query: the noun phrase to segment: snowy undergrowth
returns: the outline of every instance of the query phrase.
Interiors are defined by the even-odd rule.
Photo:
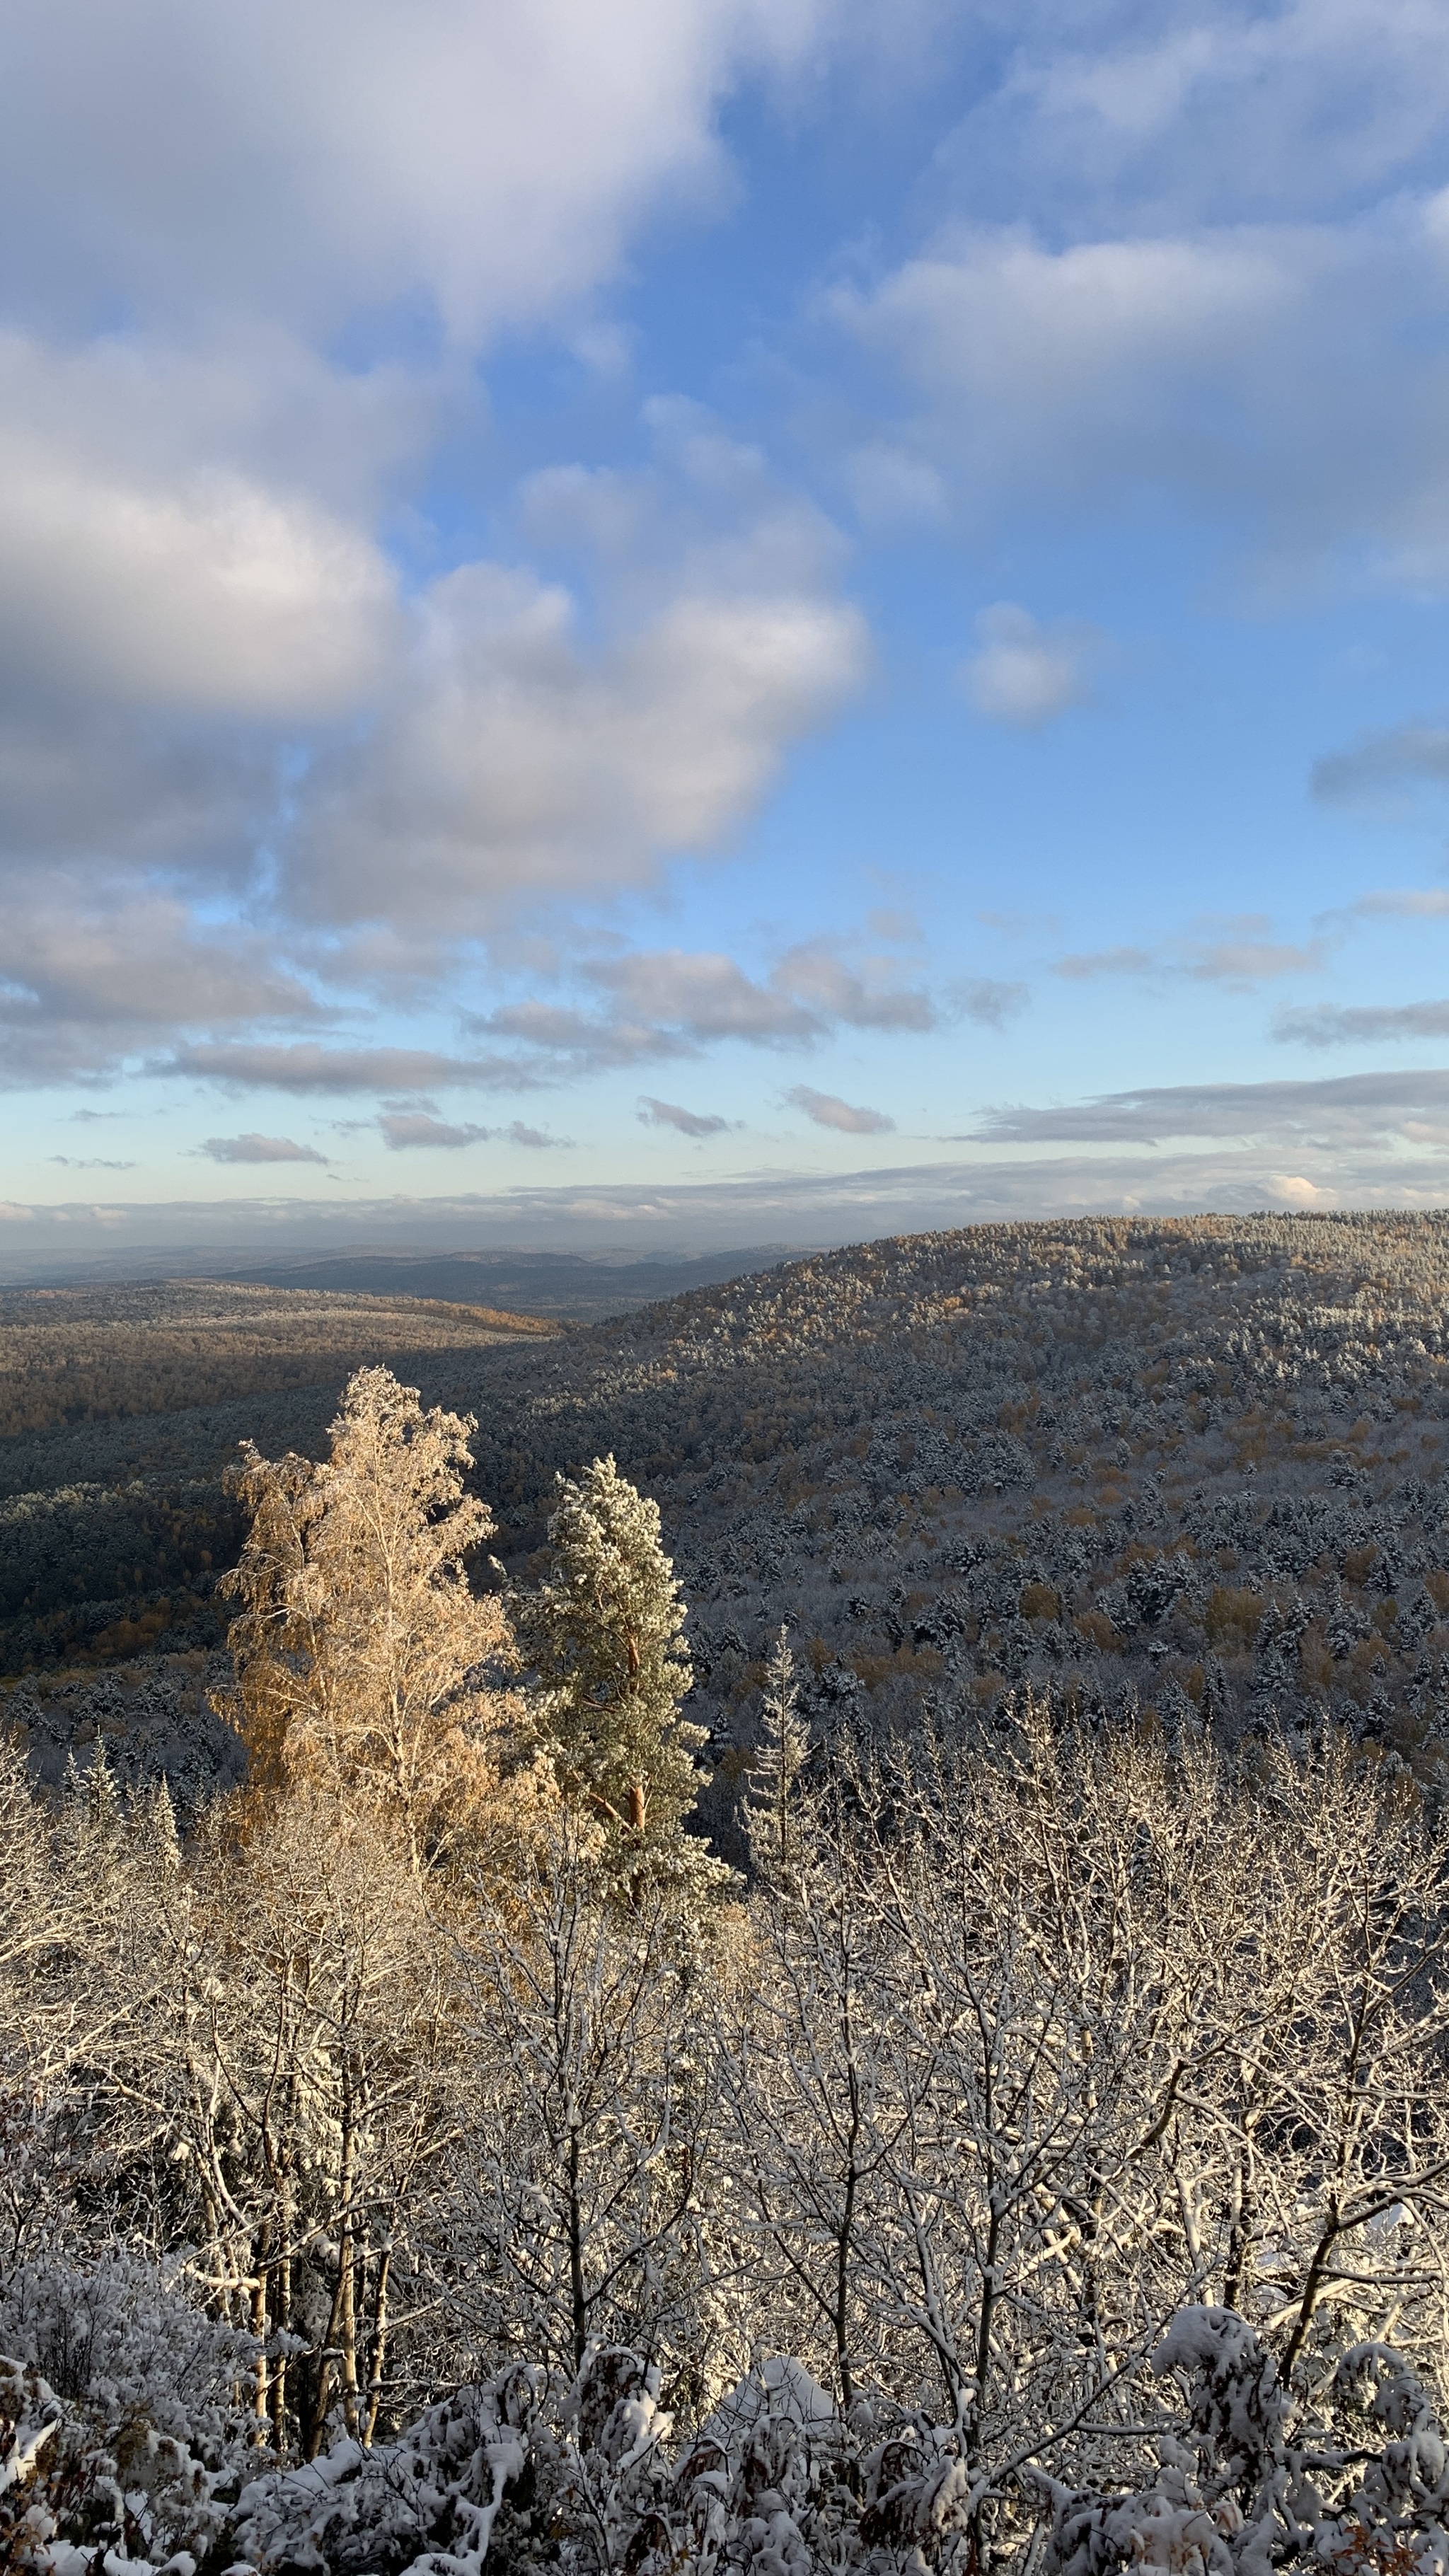
[[[116,2367],[67,2400],[30,2364],[0,2359],[0,2541],[6,2565],[34,2576],[363,2576],[474,2576],[554,2567],[564,2576],[711,2576],[730,2568],[758,2575],[975,2576],[993,2557],[993,2515],[959,2429],[909,2416],[883,2428],[868,2401],[843,2414],[809,2374],[787,2358],[758,2366],[689,2437],[676,2443],[654,2370],[626,2347],[590,2348],[577,2380],[561,2395],[542,2370],[518,2364],[429,2408],[403,2436],[368,2451],[347,2437],[304,2468],[267,2468],[251,2478],[213,2407],[184,2436],[160,2430],[180,2390],[143,2348],[153,2318],[112,2266],[109,2297],[88,2298]],[[1392,2576],[1436,2576],[1449,2562],[1449,2459],[1422,2384],[1388,2345],[1360,2342],[1305,2385],[1285,2384],[1269,2345],[1231,2310],[1198,2306],[1178,2313],[1141,2376],[1139,2450],[1157,2465],[1116,2491],[1070,2489],[1048,2475],[1049,2432],[1016,2479],[1028,2561],[1048,2576],[1101,2576],[1142,2566],[1200,2576],[1263,2576],[1294,2563]]]

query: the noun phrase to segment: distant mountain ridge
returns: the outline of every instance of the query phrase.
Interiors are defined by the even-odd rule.
[[[362,1296],[405,1297],[499,1307],[560,1320],[594,1321],[771,1266],[793,1256],[788,1245],[761,1246],[699,1255],[644,1254],[629,1249],[583,1253],[498,1249],[412,1252],[367,1245],[301,1253],[263,1263],[203,1244],[141,1255],[91,1254],[47,1270],[28,1270],[0,1295],[86,1287],[125,1289],[186,1279]]]

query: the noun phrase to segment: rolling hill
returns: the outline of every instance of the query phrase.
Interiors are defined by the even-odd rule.
[[[245,1360],[244,1308],[177,1305],[196,1346],[173,1383],[193,1400],[128,1414],[114,1408],[125,1374],[88,1357],[76,1374],[108,1416],[13,1433],[0,1444],[0,1629],[10,1669],[124,1662],[143,1639],[158,1651],[212,1651],[221,1635],[208,1584],[239,1538],[218,1484],[226,1454],[245,1433],[269,1448],[318,1446],[347,1366],[384,1358],[438,1399],[479,1414],[477,1482],[499,1513],[504,1551],[521,1571],[543,1536],[553,1476],[605,1450],[658,1499],[690,1604],[698,1715],[712,1730],[719,1823],[753,1731],[762,1657],[782,1620],[792,1627],[814,1728],[978,1724],[1020,1683],[1050,1688],[1087,1712],[1134,1706],[1171,1725],[1210,1726],[1227,1741],[1335,1717],[1427,1775],[1436,1769],[1449,1686],[1449,1500],[1443,1480],[1449,1409],[1449,1220],[1437,1216],[1271,1217],[1027,1224],[885,1240],[703,1288],[611,1321],[556,1334],[444,1309],[338,1300],[336,1325],[276,1291],[276,1346]],[[46,1386],[60,1386],[66,1331],[93,1353],[98,1318],[56,1316]],[[244,1391],[226,1371],[256,1369]]]

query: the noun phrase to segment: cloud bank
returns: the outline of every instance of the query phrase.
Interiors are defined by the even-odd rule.
[[[421,524],[414,504],[439,445],[487,425],[473,369],[505,332],[550,327],[601,367],[611,362],[588,299],[618,276],[639,225],[662,209],[717,212],[732,185],[717,116],[739,82],[788,82],[853,35],[839,0],[685,0],[671,11],[628,0],[604,24],[577,0],[413,10],[394,0],[190,9],[179,0],[121,0],[99,20],[76,0],[11,29],[0,96],[0,214],[8,246],[0,382],[0,1080],[102,1079],[143,1052],[178,1069],[203,1049],[296,1047],[320,1012],[398,1006],[454,988],[463,950],[523,916],[652,885],[683,856],[716,853],[769,792],[797,744],[840,713],[871,667],[866,623],[843,589],[843,547],[821,512],[689,405],[652,405],[640,463],[614,474],[564,467],[533,477],[498,553]],[[530,553],[565,546],[573,573],[543,572]]]
[[[324,1101],[358,1157],[545,1150],[562,1140],[512,1114],[533,1093],[615,1077],[636,1151],[719,1140],[733,1122],[634,1084],[724,1099],[718,1052],[811,1060],[788,1099],[818,1131],[879,1135],[891,1120],[828,1086],[839,1041],[932,1042],[979,1085],[977,1029],[1010,1067],[1030,989],[946,951],[914,847],[909,755],[882,823],[846,768],[805,816],[820,896],[797,902],[789,832],[770,918],[728,937],[699,892],[852,708],[886,721],[930,658],[966,813],[994,762],[1032,797],[1067,759],[1108,761],[1116,707],[1079,726],[1110,657],[1127,690],[1172,661],[1141,566],[1183,538],[1214,566],[1216,606],[1449,594],[1442,312],[1449,267],[1449,55],[1425,0],[1138,8],[1022,0],[999,47],[907,9],[877,38],[857,0],[576,1],[226,0],[53,0],[8,28],[0,121],[0,1083],[98,1089],[123,1072],[152,1098],[239,1128],[195,1149],[221,1166],[327,1162],[271,1128]],[[999,1177],[1065,1144],[1095,1171],[1160,1134],[1207,1146],[1180,1187],[1257,1185],[1309,1207],[1338,1170],[1374,1187],[1429,1168],[1443,1113],[1427,1074],[1324,1084],[1161,1085],[986,1113],[971,1134]],[[790,282],[789,319],[761,317],[741,223],[719,271],[734,344],[648,334],[644,228],[678,247],[744,202],[744,156],[860,100],[830,86],[870,45],[901,90],[966,103],[917,186]],[[1082,926],[1033,1035],[1132,978],[1207,1005],[1318,971],[1370,922],[1433,922],[1449,895],[1415,887],[1342,902],[1302,936],[1256,913],[1157,935],[1096,901],[1089,836],[1069,800],[1040,808]],[[1358,700],[1311,776],[1323,834],[1435,810],[1449,779],[1443,712]],[[1272,1037],[1312,1049],[1441,1044],[1446,1005],[1328,1003],[1280,1014]],[[880,530],[933,553],[967,540],[940,629],[903,634],[879,563],[861,557]],[[879,1181],[880,1205],[972,1203],[983,1179]],[[1059,617],[1098,559],[1139,616]],[[835,910],[851,869],[890,898],[858,937]],[[639,390],[708,381],[744,429],[679,394]],[[963,663],[960,606],[995,590]]]

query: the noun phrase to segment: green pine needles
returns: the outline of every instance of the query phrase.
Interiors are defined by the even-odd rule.
[[[705,1781],[694,1757],[707,1732],[681,1714],[693,1677],[683,1634],[686,1612],[670,1559],[662,1551],[659,1507],[621,1476],[612,1455],[594,1461],[577,1480],[558,1477],[558,1502],[549,1524],[551,1566],[541,1587],[515,1596],[511,1605],[521,1662],[537,1676],[529,1701],[534,1742],[549,1757],[563,1797],[600,1829],[603,1866],[630,1887],[682,1879],[704,1894],[733,1884],[733,1875],[682,1827]]]

